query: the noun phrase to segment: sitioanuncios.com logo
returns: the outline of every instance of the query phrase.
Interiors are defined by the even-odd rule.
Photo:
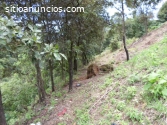
[[[53,6],[43,7],[36,6],[30,7],[21,7],[10,5],[9,7],[5,7],[5,11],[8,12],[21,12],[19,13],[24,12],[24,13],[29,12],[84,12],[84,7],[65,7],[67,8],[60,7],[56,7],[52,5]]]

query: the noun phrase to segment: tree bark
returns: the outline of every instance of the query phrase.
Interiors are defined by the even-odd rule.
[[[45,100],[45,95],[46,95],[44,87],[43,78],[42,80],[41,70],[39,64],[39,60],[37,60],[35,64],[37,79],[37,84],[39,97],[39,101],[42,102]]]
[[[69,54],[69,60],[68,58],[69,62],[69,91],[72,91],[73,87],[72,88],[73,84],[73,41],[71,41],[70,49]]]
[[[2,102],[2,98],[1,89],[0,90],[0,124],[3,125],[7,125],[5,117],[5,115]]]
[[[76,71],[77,73],[78,67],[77,56],[77,52],[75,52],[74,61],[74,71]]]
[[[53,76],[53,71],[52,60],[49,60],[49,63],[50,75],[52,88],[52,92],[56,91],[55,90],[55,88]]]
[[[122,25],[123,31],[123,42],[124,48],[126,53],[127,61],[129,60],[129,55],[128,50],[126,46],[126,42],[125,29],[125,20],[124,7],[124,0],[122,0],[122,21],[123,27]]]
[[[63,69],[64,65],[64,59],[62,57],[61,63],[62,61],[61,66],[61,78],[64,79],[64,67]]]
[[[88,64],[88,60],[86,55],[85,52],[82,52],[82,63],[83,65],[87,65]]]

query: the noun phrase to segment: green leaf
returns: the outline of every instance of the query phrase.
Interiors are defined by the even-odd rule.
[[[67,60],[67,58],[64,54],[60,53],[61,56],[66,60]]]
[[[44,52],[39,53],[42,55],[43,55],[46,53]]]
[[[32,27],[29,23],[28,25],[28,28],[32,30],[30,31],[33,31],[33,25]]]
[[[6,26],[16,26],[16,24],[13,20],[9,20],[9,22],[8,20]]]
[[[4,47],[7,43],[6,44],[6,39],[4,39],[0,38],[0,45],[4,45]]]
[[[150,88],[152,84],[148,83],[144,85],[144,90],[149,90],[149,88]]]
[[[54,58],[55,56],[56,60],[59,60],[60,62],[61,58],[59,53],[54,53]]]
[[[160,84],[162,84],[167,83],[167,81],[163,79],[159,79],[161,80],[157,83]]]
[[[165,88],[162,90],[162,94],[165,96],[167,96],[167,88]]]
[[[37,51],[35,51],[35,58],[39,60],[41,60],[41,56],[39,52]]]
[[[153,83],[157,81],[159,76],[159,74],[154,72],[150,74],[148,78],[149,82]]]
[[[41,33],[41,30],[35,29],[34,32],[39,33]]]

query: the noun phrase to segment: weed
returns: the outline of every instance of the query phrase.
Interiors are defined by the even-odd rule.
[[[133,74],[131,75],[130,75],[128,79],[128,83],[132,85],[135,83],[140,81],[141,79],[139,75]]]
[[[58,125],[66,125],[66,123],[58,123]]]
[[[30,110],[25,114],[25,118],[29,120],[35,115],[33,111],[31,110]]]
[[[166,113],[167,115],[167,109],[165,105],[164,105],[162,101],[156,101],[153,103],[151,103],[149,107],[152,108],[153,108],[162,113]]]
[[[110,101],[113,105],[118,101],[114,98],[111,98]]]
[[[51,102],[51,106],[55,106],[57,104],[57,100],[53,99],[51,99],[50,104]]]
[[[124,110],[126,106],[124,101],[120,101],[122,102],[118,102],[116,108],[121,111],[123,111]]]
[[[127,117],[128,117],[133,121],[142,122],[143,118],[143,114],[136,109],[132,108],[128,108],[126,112]]]
[[[131,100],[135,95],[137,91],[136,87],[134,86],[129,86],[131,87],[127,87],[127,96],[126,94],[127,98],[127,99]]]
[[[126,121],[121,121],[120,124],[123,125],[128,125],[130,124]]]
[[[103,85],[101,85],[101,88],[102,90],[106,88],[110,85],[112,84],[112,79],[111,78],[107,78]]]
[[[112,123],[110,121],[106,120],[100,120],[98,124],[101,125],[110,125]]]
[[[75,111],[76,117],[76,121],[78,125],[86,125],[90,124],[90,117],[88,112],[86,111],[84,110],[86,109],[78,109]]]
[[[117,111],[115,111],[114,116],[113,115],[114,120],[118,121],[121,120],[122,116],[122,113]]]

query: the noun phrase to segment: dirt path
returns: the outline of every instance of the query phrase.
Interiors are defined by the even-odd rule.
[[[32,119],[35,119],[40,118],[42,125],[56,125],[61,122],[61,123],[65,122],[69,125],[77,125],[74,121],[76,117],[75,114],[75,110],[79,107],[83,106],[85,104],[90,101],[90,97],[99,98],[100,95],[97,93],[101,93],[96,90],[97,85],[103,83],[105,78],[107,74],[102,74],[98,76],[94,77],[90,79],[85,79],[86,77],[86,67],[82,69],[79,72],[80,77],[78,78],[79,79],[74,81],[74,90],[71,92],[66,94],[63,98],[58,100],[59,103],[54,107],[48,106],[44,109],[43,109],[39,115]],[[132,57],[140,51],[147,48],[154,43],[159,41],[163,39],[163,37],[167,32],[167,23],[163,24],[160,28],[149,33],[141,38],[137,41],[128,46],[130,57]],[[93,62],[97,63],[99,65],[106,64],[111,63],[109,62],[114,61],[116,65],[121,62],[125,61],[126,59],[125,53],[123,49],[119,49],[121,50],[118,50],[113,53],[104,53]],[[78,83],[82,84],[81,85],[80,87],[76,87],[77,82]],[[69,87],[67,87],[63,89],[67,92],[68,88]],[[30,124],[25,124],[28,125]]]

